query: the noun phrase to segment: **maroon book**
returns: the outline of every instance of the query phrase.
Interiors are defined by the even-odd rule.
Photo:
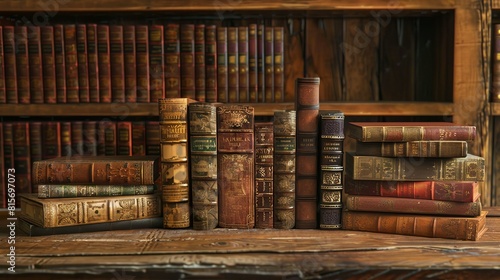
[[[54,40],[54,27],[49,25],[40,27],[41,37],[42,66],[43,74],[43,91],[44,103],[57,103],[56,80],[56,74]]]
[[[59,121],[48,121],[42,123],[42,143],[43,147],[42,152],[42,159],[48,159],[62,156],[61,155],[61,126]]]
[[[227,27],[217,27],[217,73],[217,102],[223,103],[228,102],[228,64],[227,41]]]
[[[3,26],[3,34],[5,70],[6,103],[19,103],[18,97],[17,84],[16,58],[16,47],[14,30],[14,26]]]
[[[239,78],[238,43],[238,27],[227,27],[227,64],[228,86],[228,98],[227,102],[234,103],[239,101]]]
[[[67,99],[66,92],[66,77],[65,54],[64,29],[64,26],[61,24],[54,24],[54,52],[55,60],[56,82],[56,91],[57,103],[66,103]]]
[[[110,25],[109,30],[110,61],[111,79],[111,90],[112,102],[125,102],[125,72],[124,65],[123,34],[123,25]]]
[[[89,97],[89,102],[96,103],[100,102],[99,91],[99,83],[98,60],[98,53],[97,30],[97,24],[87,24],[87,47],[88,75]]]
[[[69,103],[79,103],[79,81],[78,66],[77,45],[77,41],[76,26],[73,24],[64,24],[64,38],[65,56],[66,78],[66,101]]]
[[[181,72],[180,62],[181,64],[180,55],[180,35],[179,24],[175,23],[170,23],[165,26],[164,52],[165,74],[165,97],[170,98],[176,98],[181,97]]]
[[[258,74],[259,76],[258,69],[258,51],[257,24],[250,24],[248,28],[248,76],[249,98],[249,102],[253,103],[258,102]]]
[[[196,24],[195,27],[194,41],[195,75],[195,98],[197,101],[204,102],[206,101],[206,81],[205,50],[205,24]]]
[[[217,31],[215,25],[207,25],[205,31],[205,69],[205,75],[206,102],[210,102],[212,103],[217,102]]]
[[[150,102],[158,102],[161,98],[165,97],[164,76],[164,48],[163,25],[150,25],[149,28],[149,56],[150,88]]]
[[[136,25],[136,60],[137,82],[137,102],[144,102],[146,103],[150,101],[149,90],[150,90],[149,69],[149,33],[147,25]]]
[[[31,103],[35,103],[37,104],[44,103],[44,94],[43,77],[42,62],[41,39],[41,32],[39,26],[31,26],[28,30],[28,45],[29,67],[30,91],[31,99]]]
[[[97,35],[98,63],[98,70],[99,92],[99,101],[103,103],[110,103],[112,98],[111,87],[111,80],[110,57],[110,40],[109,25],[99,24],[97,27]]]
[[[185,98],[196,99],[195,90],[196,92],[195,83],[195,27],[193,24],[182,24],[180,27],[180,46],[181,80],[181,97]]]
[[[264,57],[263,61],[264,67],[264,95],[263,102],[274,102],[274,32],[273,27],[266,26],[264,29]]]
[[[239,77],[238,80],[238,102],[250,102],[249,85],[249,41],[248,26],[239,26],[238,29],[238,73]]]
[[[16,205],[19,205],[19,197],[17,194],[26,193],[32,193],[31,184],[31,167],[29,127],[29,122],[18,121],[20,122],[14,122],[12,126],[13,136],[13,145],[14,157],[13,159],[16,177],[16,201]]]
[[[16,58],[17,82],[17,86],[18,102],[24,104],[28,104],[31,102],[30,83],[29,67],[28,48],[28,35],[27,26],[14,26]]]
[[[89,80],[88,59],[87,44],[87,24],[76,24],[76,41],[78,69],[78,81],[79,103],[90,103]]]
[[[125,102],[137,102],[137,88],[136,49],[136,44],[135,39],[136,35],[135,26],[133,25],[125,25],[123,29],[123,43],[124,61],[125,97]]]

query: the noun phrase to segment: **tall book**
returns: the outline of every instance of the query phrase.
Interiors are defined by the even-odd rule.
[[[159,121],[146,121],[146,155],[153,155],[160,156],[160,130]]]
[[[238,76],[239,74],[238,83],[238,102],[245,103],[250,101],[249,87],[249,33],[248,26],[239,26],[238,29]]]
[[[30,26],[28,30],[28,41],[29,71],[30,87],[31,103],[44,103],[43,82],[42,58],[41,43],[41,31],[39,26]]]
[[[112,184],[123,185],[147,185],[154,184],[157,178],[159,173],[157,156],[65,156],[61,157],[34,162],[32,172],[32,184],[101,184],[108,185]]]
[[[258,102],[258,88],[259,84],[258,75],[259,75],[258,70],[258,49],[257,24],[250,24],[248,28],[248,72],[249,98],[249,102],[255,103]]]
[[[3,26],[0,26],[0,103],[6,103],[5,79],[5,70],[4,53],[3,34]]]
[[[66,103],[67,98],[66,97],[66,77],[65,54],[64,31],[64,24],[54,24],[54,54],[55,60],[56,82],[56,91],[57,103]]]
[[[104,155],[111,156],[117,155],[117,148],[118,150],[117,141],[117,123],[113,121],[104,121],[106,122],[102,122],[102,123],[104,127]]]
[[[487,211],[482,211],[480,216],[474,217],[464,217],[412,214],[386,213],[378,212],[344,211],[343,216],[343,229],[348,230],[354,230],[415,236],[464,240],[475,241],[480,239],[483,234],[487,231],[486,224],[486,219]]]
[[[136,32],[135,36],[136,44],[136,61],[137,83],[137,102],[149,102],[150,100],[149,89],[150,91],[150,83],[149,76],[150,78],[149,65],[149,29],[148,25],[136,25]]]
[[[59,199],[60,198],[38,198],[35,193],[28,195],[21,195],[21,208],[20,217],[26,221],[40,227],[49,228],[87,224],[95,224],[115,221],[134,220],[161,216],[161,200],[158,194],[137,195],[129,196],[113,196],[93,198],[84,197]]]
[[[216,49],[217,57],[217,102],[224,103],[228,102],[228,64],[227,31],[227,27],[222,27],[218,26],[217,29],[217,35],[216,39],[217,43],[217,51]]]
[[[83,154],[89,156],[97,156],[97,121],[86,120],[84,121],[83,122]]]
[[[227,102],[239,102],[239,64],[238,35],[238,27],[227,27],[227,62],[228,94],[228,98]]]
[[[217,155],[218,165],[219,214],[219,226],[226,228],[253,228],[255,225],[255,193],[254,180],[255,176],[254,169],[254,108],[250,106],[238,105],[222,105],[217,108],[217,133],[218,151]]]
[[[462,158],[417,158],[419,159],[402,157],[396,158],[369,156],[359,156],[352,153],[348,152],[345,159],[345,166],[346,176],[350,176],[353,180],[383,180],[406,181],[427,181],[431,180],[454,181],[483,181],[485,174],[485,162],[484,158],[470,154]]]
[[[136,34],[135,25],[129,25],[131,24],[123,26],[123,42],[124,64],[124,68],[125,90],[124,88],[125,96],[125,102],[137,102],[137,87],[136,48],[136,40],[135,42]]]
[[[50,25],[40,27],[41,39],[41,47],[43,78],[43,89],[44,103],[56,103],[57,99],[56,90],[56,74],[54,40],[54,26]]]
[[[63,121],[60,123],[61,139],[61,156],[63,157],[72,155],[72,151],[71,130],[71,122],[69,121]]]
[[[274,102],[274,32],[273,27],[269,26],[264,26],[264,57],[263,61],[264,67],[264,91],[263,102]]]
[[[27,26],[14,26],[15,41],[16,59],[17,81],[17,86],[18,102],[23,104],[27,104],[31,102],[30,83],[29,67],[28,48],[28,35]]]
[[[79,83],[78,62],[77,43],[77,39],[76,24],[64,24],[64,38],[65,56],[66,78],[66,101],[69,103],[79,103]]]
[[[164,75],[165,81],[165,98],[177,98],[181,97],[181,69],[180,65],[181,61],[180,54],[180,28],[178,23],[170,23],[165,26],[164,50],[165,56],[164,62],[165,64],[165,71]]]
[[[467,141],[439,140],[434,140],[432,141],[426,140],[420,141],[394,142],[366,142],[356,141],[356,153],[359,155],[393,157],[438,157],[442,158],[463,157],[467,156],[467,149],[468,145]]]
[[[8,181],[7,181],[9,174],[15,175],[14,163],[13,130],[13,122],[2,122],[2,142],[0,142],[0,145],[2,145],[2,158],[4,179],[2,182],[2,187],[5,194],[9,193],[8,192],[7,187]],[[4,202],[5,207],[7,207],[13,202],[15,205],[15,207],[19,207],[19,203],[16,203],[16,199],[12,200],[13,199],[5,195],[1,198]]]
[[[83,121],[72,121],[71,124],[71,155],[73,156],[80,155],[84,155],[84,151],[83,149],[84,145],[83,134]]]
[[[344,122],[345,118],[343,112],[336,110],[330,111],[320,111],[320,148],[319,159],[320,169],[319,196],[319,227],[323,229],[339,229],[343,226],[341,218],[343,205],[342,201],[344,179],[343,172],[343,161],[344,155],[343,151],[344,131]]]
[[[274,54],[273,52],[274,59],[273,63],[274,73],[273,72],[274,86],[273,90],[274,92],[274,102],[285,102],[284,81],[285,83],[284,70],[284,28],[276,25],[273,29],[273,46]]]
[[[30,121],[28,124],[29,128],[30,146],[30,160],[33,161],[37,161],[42,159],[42,152],[43,148],[42,139],[42,122],[38,121]]]
[[[16,46],[14,30],[14,26],[3,26],[3,42],[5,73],[6,103],[19,103],[18,99],[17,84],[16,56]]]
[[[190,201],[189,155],[188,140],[188,105],[196,101],[186,98],[163,98],[158,100],[159,106],[159,113],[161,164],[161,177],[164,223],[164,228],[186,228],[190,227],[191,216]]]
[[[109,35],[110,57],[111,85],[111,97],[112,102],[125,102],[125,69],[124,52],[123,45],[124,47],[123,34],[124,32],[123,25],[119,24],[113,24],[109,26]]]
[[[280,229],[291,229],[295,227],[295,196],[296,182],[295,178],[296,170],[296,110],[289,110],[287,111],[275,111],[273,123],[273,146],[274,144],[273,164],[273,227]]]
[[[16,180],[15,184],[16,189],[16,205],[19,205],[19,197],[17,194],[28,193],[32,193],[31,166],[30,139],[29,130],[29,122],[19,121],[15,121],[12,126],[13,144],[13,161],[15,170]]]
[[[205,75],[206,101],[212,103],[217,102],[217,39],[217,29],[215,25],[207,25],[205,31],[205,68],[206,66]]]
[[[318,156],[319,114],[319,90],[320,78],[298,78],[296,81],[296,122],[297,129],[296,130],[297,146],[296,155],[296,223],[295,227],[303,229],[317,228],[317,224],[318,178]]]
[[[181,97],[188,98],[196,100],[195,75],[195,24],[189,24],[185,23],[180,25],[180,47],[181,81]]]
[[[206,68],[205,45],[205,36],[206,28],[205,24],[195,24],[194,41],[194,45],[195,75],[195,98],[197,101],[204,102],[206,101]]]
[[[493,24],[493,36],[492,47],[493,45],[492,52],[492,89],[490,99],[491,102],[500,102],[500,24]]]
[[[84,197],[97,197],[114,196],[137,195],[153,194],[155,191],[155,185],[104,185],[82,184],[40,184],[36,185],[38,198],[61,198]]]
[[[3,123],[0,123],[0,181],[0,208],[7,208],[8,206],[6,199],[7,201],[8,192],[7,188],[8,184],[8,172],[4,166],[4,154],[3,149],[4,151],[3,142]]]
[[[79,103],[86,103],[90,102],[89,81],[89,77],[88,60],[89,54],[87,51],[88,44],[87,43],[87,24],[76,24],[76,44],[77,50],[78,78]]]
[[[132,125],[131,121],[119,121],[116,125],[116,137],[117,155],[132,155]]]
[[[98,24],[97,27],[97,42],[98,56],[99,94],[99,102],[106,103],[110,103],[112,99],[111,86],[110,46],[110,33],[109,26],[104,24]]]
[[[150,102],[159,102],[159,100],[165,97],[164,76],[164,34],[163,25],[155,24],[149,26],[149,62],[150,84]]]
[[[97,24],[92,23],[88,23],[86,28],[87,32],[87,52],[88,74],[89,98],[89,102],[96,103],[100,102],[99,91],[99,82],[98,59],[98,51],[97,28]]]
[[[193,229],[198,230],[207,230],[215,228],[218,224],[218,198],[217,175],[217,121],[216,108],[213,104],[207,103],[193,103],[189,105],[189,138],[190,154],[191,176],[191,190]]]
[[[273,228],[274,220],[273,214],[274,200],[273,196],[274,156],[274,139],[273,122],[255,122],[254,128],[255,138],[255,200],[256,204],[255,225],[256,228]]]
[[[476,126],[460,125],[448,122],[349,122],[346,126],[346,135],[362,142],[401,142],[427,140],[449,140],[474,141],[476,134]]]
[[[136,156],[142,156],[146,155],[146,122],[144,121],[136,121],[132,122],[132,155]]]
[[[258,24],[257,27],[257,76],[258,74],[257,81],[257,102],[265,102],[265,45],[265,36],[264,38],[265,33],[263,24]]]

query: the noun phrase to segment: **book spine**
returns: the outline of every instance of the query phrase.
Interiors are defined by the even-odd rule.
[[[30,87],[31,103],[35,103],[37,104],[44,103],[44,94],[42,62],[41,39],[41,32],[39,26],[30,26],[28,30],[28,41],[29,73]]]
[[[483,210],[482,216],[476,217],[455,217],[431,215],[416,215],[389,213],[353,211],[344,211],[343,216],[343,229],[396,234],[437,238],[441,238],[465,240],[476,240],[480,238],[481,230],[484,228],[486,215]]]
[[[100,120],[96,125],[96,144],[97,154],[98,156],[102,156],[106,155],[105,150],[106,150],[105,133],[106,126],[107,122],[107,120]]]
[[[16,59],[17,81],[17,86],[18,102],[22,104],[29,104],[31,100],[30,91],[29,59],[28,56],[28,35],[27,26],[15,26],[14,29],[15,38]]]
[[[181,24],[180,29],[180,48],[181,80],[181,97],[193,99],[196,99],[195,76],[195,28],[194,24]]]
[[[136,121],[132,122],[132,155],[135,156],[142,156],[146,155],[146,126],[145,121]]]
[[[274,102],[284,102],[284,41],[284,27],[273,27],[273,38],[274,62],[273,60],[274,65],[273,69],[274,69],[273,77],[274,79],[274,83],[273,87],[274,93]]]
[[[124,47],[123,34],[123,26],[114,24],[109,26],[109,43],[110,51],[109,53],[110,57],[111,89],[111,97],[112,102],[125,102],[125,71],[124,52],[123,45]]]
[[[57,103],[66,103],[67,98],[66,97],[66,70],[65,61],[64,30],[64,26],[61,24],[55,24],[53,29],[54,33],[54,52],[55,60],[56,82],[56,93]]]
[[[249,68],[248,70],[249,78],[248,76],[249,94],[249,102],[255,103],[258,102],[258,88],[259,84],[258,75],[259,75],[258,70],[258,54],[257,56],[258,49],[257,28],[257,24],[250,24],[248,28],[248,64]]]
[[[430,180],[457,181],[480,181],[484,180],[485,168],[484,158],[477,156],[469,155],[464,158],[419,158],[419,161],[412,158],[394,158],[370,156],[357,156],[347,152],[346,157],[346,175],[356,180],[375,180],[426,181]],[[379,170],[380,165],[384,167],[383,170]]]
[[[266,103],[274,102],[274,32],[273,27],[266,26],[264,29],[264,61],[263,59],[264,67],[264,76],[265,74],[264,83],[265,81],[264,90],[264,97],[263,102],[268,102]]]
[[[97,24],[93,24],[89,23],[87,26],[87,50],[88,72],[89,102],[96,103],[100,102],[99,85],[98,51],[97,30]]]
[[[228,102],[228,64],[227,27],[217,27],[217,102],[224,103]]]
[[[136,66],[137,76],[137,102],[146,103],[150,101],[150,97],[149,93],[150,89],[150,83],[149,76],[150,78],[149,67],[149,29],[148,25],[136,25],[136,56],[137,62]]]
[[[205,31],[205,74],[206,102],[210,102],[213,103],[218,101],[217,98],[217,30],[215,25],[207,25]]]
[[[97,27],[98,59],[99,93],[99,102],[106,103],[110,103],[112,99],[111,86],[110,45],[110,34],[109,25],[99,24]]]
[[[87,49],[88,44],[87,41],[87,24],[76,24],[76,39],[78,71],[78,77],[79,103],[90,103],[89,78],[89,74],[88,59],[89,55]]]
[[[129,121],[119,121],[116,125],[116,135],[117,155],[123,155],[128,156],[132,154],[132,123]]]
[[[191,176],[191,189],[193,229],[198,230],[207,230],[215,228],[218,224],[218,199],[217,176],[217,121],[216,109],[214,105],[207,103],[193,103],[189,105],[189,138],[190,154]]]
[[[79,87],[78,78],[79,80],[78,65],[77,43],[76,24],[64,24],[64,38],[65,56],[66,78],[66,93],[67,97],[66,101],[69,103],[79,103]]]
[[[194,73],[195,79],[195,98],[197,101],[204,102],[206,101],[206,70],[205,43],[205,34],[206,28],[204,24],[195,24],[194,45],[195,69]]]
[[[441,141],[427,141],[424,140],[420,141],[398,142],[363,142],[357,141],[356,146],[356,154],[359,155],[375,156],[394,157],[425,157],[442,158],[465,157],[467,154],[467,148],[468,146],[466,141],[449,141],[445,140]]]
[[[14,168],[14,145],[13,122],[3,122],[2,125],[3,133],[2,137],[3,142],[0,143],[2,146],[3,152],[3,156],[2,160],[5,174],[7,177],[8,172]],[[19,203],[16,203],[15,207],[19,207]],[[5,187],[4,191],[7,193],[7,189]],[[1,199],[8,199],[6,196]]]
[[[164,74],[164,50],[163,46],[164,42],[163,35],[163,25],[149,25],[149,57],[150,89],[150,102],[157,102],[161,99],[165,97]]]
[[[132,185],[128,186],[114,185],[71,185],[59,184],[55,185],[51,184],[40,184],[36,186],[39,198],[61,198],[84,197],[91,197],[114,196],[137,195],[153,194],[155,190],[155,185]]]
[[[160,130],[159,121],[147,121],[146,124],[146,154],[149,155],[155,155],[160,156]]]
[[[238,27],[227,27],[227,61],[228,89],[228,98],[227,102],[232,103],[239,102],[239,76],[238,45]]]
[[[83,154],[89,156],[97,156],[97,122],[95,121],[90,121],[87,120],[83,121]]]
[[[274,143],[273,122],[256,122],[254,126],[255,140],[255,205],[255,228],[273,228],[274,221],[273,212],[274,202],[273,193],[274,161],[273,163]]]
[[[165,32],[165,57],[164,61],[165,65],[165,97],[170,98],[177,98],[181,97],[181,69],[180,62],[181,64],[180,49],[180,30],[179,24],[175,23],[171,23],[166,25]]]
[[[117,143],[117,123],[113,121],[108,121],[104,123],[104,154],[108,156],[113,156],[118,154],[117,151],[118,148]]]
[[[296,228],[317,228],[318,175],[318,154],[319,116],[319,90],[320,78],[298,78],[296,81],[296,107],[297,119],[296,123],[297,127],[296,133],[297,141],[296,166]]]
[[[238,76],[238,102],[250,102],[249,85],[249,31],[247,26],[239,26],[238,29]]]
[[[56,80],[56,72],[54,46],[54,26],[41,26],[40,29],[41,37],[40,39],[41,43],[42,61],[43,91],[44,103],[57,103]]]
[[[42,122],[38,121],[30,121],[28,124],[29,128],[30,154],[30,159],[31,161],[35,161],[42,160]],[[33,190],[32,188],[32,192],[36,192]]]
[[[83,121],[72,121],[71,124],[71,154],[72,156],[77,155],[84,155],[83,146],[84,146],[83,137]]]
[[[4,49],[5,69],[5,78],[6,98],[6,102],[11,104],[18,103],[17,79],[16,60],[16,46],[14,30],[14,26],[3,26],[3,40],[4,44],[3,49]]]
[[[65,157],[66,156],[71,156],[72,154],[71,130],[71,122],[67,121],[63,121],[62,123],[61,121],[61,156]]]
[[[132,220],[155,217],[161,216],[161,202],[160,197],[156,194],[151,194],[147,195],[121,196],[116,196],[93,198],[82,198],[48,199],[40,199],[32,197],[23,196],[21,199],[21,207],[26,210],[21,212],[20,217],[29,222],[41,227],[48,228],[88,224],[95,224],[115,221]],[[87,213],[83,216],[81,213]]]
[[[125,102],[137,102],[137,71],[136,64],[137,66],[136,55],[136,31],[134,25],[125,25],[123,29],[123,43],[124,61],[125,93]]]
[[[5,70],[4,51],[3,30],[3,26],[0,26],[0,104],[6,103],[6,97],[5,78]]]
[[[273,144],[274,148],[273,163],[273,197],[274,202],[273,211],[274,220],[273,224],[274,228],[283,229],[291,229],[295,227],[295,194],[296,154],[296,110],[288,111],[275,111],[273,123]]]
[[[257,27],[257,76],[258,74],[257,81],[258,86],[257,91],[257,102],[265,102],[265,87],[266,83],[265,78],[265,36],[265,28],[263,24],[258,24]]]
[[[5,167],[4,160],[3,131],[3,122],[0,122],[0,179],[2,183],[0,183],[0,208],[8,208],[8,205],[7,200],[9,195],[8,192],[8,177],[9,172]],[[3,34],[0,34],[0,38],[1,36]],[[10,170],[11,173],[13,171],[11,170]]]
[[[12,126],[13,144],[13,166],[15,170],[16,179],[16,205],[20,205],[19,202],[20,198],[17,194],[30,193],[32,192],[31,181],[31,161],[29,127],[29,122],[15,121]]]
[[[500,24],[493,24],[493,40],[492,44],[493,48],[492,61],[493,66],[492,69],[492,88],[490,100],[492,102],[500,102]]]
[[[188,228],[191,222],[190,195],[189,160],[187,143],[188,141],[188,106],[193,100],[185,98],[164,98],[159,100],[159,115],[161,155],[161,175],[162,193],[164,224],[164,228]]]
[[[219,203],[219,226],[226,228],[253,228],[255,225],[255,204],[254,141],[254,108],[250,106],[238,105],[222,105],[217,108],[217,115],[218,177]]]

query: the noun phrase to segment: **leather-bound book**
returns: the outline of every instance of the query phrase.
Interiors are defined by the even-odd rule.
[[[3,43],[5,71],[6,102],[12,104],[19,103],[18,97],[17,86],[16,56],[16,46],[14,30],[14,26],[3,26]]]
[[[273,27],[267,26],[264,29],[264,57],[263,61],[264,67],[264,84],[265,82],[264,91],[264,97],[263,102],[274,102],[274,32]]]
[[[112,184],[125,185],[143,185],[154,184],[159,174],[158,169],[158,156],[64,156],[56,158],[34,162],[32,170],[32,184],[101,184],[108,185]]]
[[[89,156],[97,156],[97,122],[95,121],[85,120],[87,121],[83,121],[83,154]]]
[[[486,219],[487,211],[482,211],[480,216],[474,217],[463,217],[415,214],[406,214],[377,212],[343,211],[343,229],[395,234],[427,237],[453,239],[475,241],[479,240],[486,230]]]
[[[14,26],[15,42],[16,59],[17,81],[17,86],[18,102],[23,104],[27,104],[31,102],[30,83],[29,67],[28,48],[28,35],[27,26]]]
[[[295,194],[296,154],[296,110],[289,110],[287,111],[275,111],[273,123],[273,146],[274,150],[273,159],[273,220],[273,227],[280,229],[291,229],[295,227]]]
[[[248,76],[249,94],[249,102],[255,103],[259,101],[258,98],[258,55],[258,49],[257,24],[250,24],[248,28],[248,61],[249,67],[248,72],[249,78]]]
[[[274,156],[274,141],[273,122],[255,122],[255,148],[255,201],[256,203],[255,228],[273,228],[273,207],[274,203],[273,194],[273,172],[274,166],[273,162]]]
[[[77,44],[76,37],[77,37],[75,24],[64,24],[64,38],[65,56],[66,78],[66,87],[67,103],[79,103],[79,98],[78,67]]]
[[[125,25],[123,28],[123,41],[124,63],[125,95],[125,102],[137,102],[137,77],[136,58],[135,25]]]
[[[34,225],[45,228],[49,228],[65,226],[72,226],[86,224],[94,224],[118,221],[133,220],[157,217],[161,216],[161,200],[158,194],[137,195],[129,196],[113,196],[89,198],[88,197],[68,198],[63,199],[57,198],[39,198],[34,194],[20,195],[21,208],[20,217],[25,220]]]
[[[97,30],[97,24],[93,23],[88,23],[86,28],[87,32],[86,34],[87,38],[87,51],[88,73],[89,98],[89,102],[96,103],[100,102],[99,91],[99,82],[98,59],[98,53]]]
[[[30,137],[29,136],[29,123],[22,121],[17,121],[12,124],[13,140],[13,152],[14,157],[13,160],[16,180],[15,185],[16,191],[16,205],[19,205],[19,197],[17,194],[28,193],[32,193],[31,166]]]
[[[258,85],[257,92],[257,102],[265,102],[265,64],[264,59],[265,61],[265,57],[264,48],[265,50],[264,25],[259,23],[257,26],[257,87]]]
[[[224,103],[228,102],[228,60],[227,31],[227,27],[222,27],[218,26],[217,29],[217,38],[216,36],[217,44],[217,97],[217,102]]]
[[[239,101],[239,66],[238,33],[238,27],[227,27],[227,57],[228,89],[228,98],[227,102],[234,103]]]
[[[188,140],[188,105],[196,101],[192,99],[184,98],[162,98],[158,100],[159,108],[159,113],[161,164],[161,175],[162,195],[164,219],[164,228],[186,228],[190,227],[191,216],[190,201],[189,155]]]
[[[360,155],[392,157],[437,157],[441,158],[464,157],[467,155],[467,148],[468,146],[467,141],[439,140],[429,141],[424,140],[420,141],[396,142],[366,142],[356,141],[356,154]]]
[[[146,155],[146,122],[144,121],[135,121],[133,122],[132,123],[132,155],[142,156]]]
[[[320,166],[319,199],[319,227],[323,229],[337,229],[341,228],[342,201],[343,179],[343,154],[344,128],[344,116],[343,112],[336,110],[330,111],[320,111],[320,145],[319,162]]]
[[[6,168],[5,169],[4,159],[4,155],[3,138],[4,138],[3,134],[3,130],[4,122],[0,123],[0,180],[2,180],[2,182],[0,190],[0,207],[3,208],[8,208],[7,199],[7,195],[8,195],[7,191],[8,183],[8,172]]]
[[[71,128],[71,122],[69,121],[63,121],[60,123],[61,129],[61,156],[63,157],[72,155],[72,146],[71,133],[72,135]]]
[[[28,38],[27,36],[28,44],[29,68],[30,90],[31,99],[30,103],[44,103],[43,88],[43,76],[42,63],[41,40],[41,32],[39,26],[31,26],[28,30]]]
[[[164,58],[165,68],[164,78],[165,80],[165,98],[181,98],[181,75],[180,42],[180,28],[178,23],[170,23],[165,26]]]
[[[205,31],[205,74],[206,102],[217,102],[217,30],[215,25],[207,25]]]
[[[150,101],[150,94],[149,96],[150,85],[149,74],[150,76],[149,67],[149,29],[148,25],[136,25],[136,61],[137,83],[137,102],[141,102],[146,103]]]
[[[317,228],[318,221],[317,216],[318,194],[318,168],[319,104],[319,90],[320,78],[298,78],[296,81],[296,124],[297,128],[296,132],[297,142],[296,165],[296,228],[306,229]]]
[[[193,229],[198,230],[207,230],[215,228],[218,224],[218,199],[217,176],[217,121],[216,108],[213,104],[207,103],[193,103],[189,105],[189,136],[190,154],[191,178],[192,220]]]
[[[109,28],[110,54],[111,85],[112,102],[125,102],[125,75],[124,54],[123,25],[119,24],[112,24]]]
[[[55,64],[54,41],[54,27],[50,25],[40,27],[41,39],[41,47],[43,78],[43,91],[44,103],[56,103],[56,73]]]
[[[129,121],[119,121],[116,125],[116,137],[117,155],[122,155],[127,156],[132,155],[132,123]]]
[[[254,179],[255,175],[254,170],[254,108],[250,106],[238,105],[222,105],[217,108],[217,126],[218,132],[217,136],[218,146],[218,179],[219,201],[219,226],[226,228],[253,228],[255,224],[255,194]]]
[[[57,103],[66,103],[66,70],[65,63],[64,28],[64,24],[54,24],[54,54],[55,60],[56,82],[56,93]]]
[[[30,148],[30,155],[31,161],[35,161],[43,159],[42,158],[42,122],[38,121],[30,121],[28,125],[29,125]]]
[[[195,98],[197,101],[204,102],[206,101],[206,69],[205,46],[205,33],[206,29],[205,24],[195,24],[194,41],[194,51],[195,69],[194,73],[195,79]]]
[[[104,155],[108,156],[112,156],[117,155],[117,122],[113,121],[104,121],[106,122],[102,122],[102,123],[104,127]]]
[[[160,156],[160,132],[159,121],[146,121],[146,155],[155,155]]]
[[[136,195],[153,194],[155,191],[155,185],[103,185],[81,184],[40,184],[35,186],[37,191],[38,198],[57,198],[80,197],[96,197],[113,196]]]
[[[181,80],[181,97],[188,98],[196,100],[195,75],[195,24],[180,24],[180,46]]]
[[[492,54],[492,88],[490,100],[492,102],[500,102],[500,24],[493,24],[492,29],[493,29]]]
[[[284,65],[284,27],[275,26],[273,32],[273,43],[274,55],[273,53],[274,59],[273,65],[274,71],[273,75],[274,83],[273,87],[274,95],[274,102],[285,102],[284,82],[285,84],[284,70],[285,72]]]
[[[165,97],[164,76],[164,34],[163,25],[155,24],[149,26],[149,59],[150,87],[149,98],[150,102],[159,102],[159,100]]]
[[[97,27],[98,59],[99,91],[99,102],[106,103],[110,103],[112,98],[111,87],[111,77],[110,54],[110,33],[109,26],[104,24],[99,24]]]
[[[247,26],[238,26],[238,71],[239,75],[238,82],[238,102],[246,103],[250,101],[249,90],[249,31]]]
[[[42,159],[49,159],[61,156],[61,126],[59,121],[47,121],[42,123],[42,147],[43,145],[42,154]]]
[[[76,39],[78,71],[78,77],[79,103],[86,103],[90,102],[89,81],[88,58],[87,45],[88,47],[87,38],[87,24],[76,24]]]
[[[0,26],[0,103],[6,103],[5,79],[5,69],[4,54],[3,33],[3,26]]]
[[[83,146],[84,146],[83,133],[83,121],[72,121],[71,124],[71,155],[84,155]]]

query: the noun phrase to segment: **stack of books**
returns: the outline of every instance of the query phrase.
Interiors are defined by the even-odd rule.
[[[33,163],[32,181],[38,193],[20,194],[20,228],[30,236],[69,233],[152,227],[159,228],[162,224],[162,210],[161,197],[156,190],[156,182],[159,172],[158,168],[159,160],[158,156],[76,156],[72,157],[62,157],[46,160],[37,161]]]
[[[406,235],[468,240],[478,240],[486,230],[485,224],[486,212],[482,208],[479,198],[478,181],[484,180],[485,168],[484,158],[468,153],[467,146],[475,138],[476,130],[474,126],[463,126],[445,122],[350,122],[346,127],[346,134],[357,141],[355,152],[346,153],[345,172],[345,194],[343,220],[343,229],[401,234]]]

